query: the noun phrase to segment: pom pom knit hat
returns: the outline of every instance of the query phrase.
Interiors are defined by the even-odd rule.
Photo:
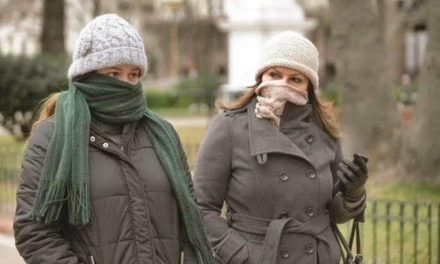
[[[68,72],[68,76],[70,80],[87,73],[95,70],[112,67],[125,64],[137,66],[140,70],[140,78],[144,77],[147,71],[147,58],[142,40],[135,28],[122,18],[114,14],[106,14],[97,17],[86,25],[81,31],[75,44],[72,59],[72,63]]]
[[[254,79],[258,80],[263,73],[268,69],[274,67],[284,67],[294,69],[306,75],[312,83],[315,90],[319,87],[319,79],[318,74],[319,60],[318,51],[312,42],[298,33],[291,31],[287,31],[277,34],[268,40],[263,50],[262,59]]]

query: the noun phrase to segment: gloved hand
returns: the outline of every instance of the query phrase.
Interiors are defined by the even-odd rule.
[[[345,159],[340,163],[338,164],[340,169],[337,171],[337,175],[343,184],[345,188],[344,195],[349,200],[356,201],[363,197],[365,193],[365,185],[368,178],[368,169],[365,160],[358,155],[355,155],[353,160],[351,161]]]

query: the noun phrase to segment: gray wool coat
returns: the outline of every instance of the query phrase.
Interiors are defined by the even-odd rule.
[[[54,119],[50,118],[38,125],[31,139],[22,162],[22,167],[17,197],[17,207],[14,222],[14,229],[17,249],[26,262],[32,264],[54,263],[61,264],[141,264],[179,264],[181,253],[181,230],[179,230],[179,209],[170,182],[157,157],[147,134],[140,121],[124,125],[122,137],[124,150],[115,145],[92,121],[91,125],[89,150],[90,168],[90,200],[91,216],[89,224],[81,228],[68,225],[65,213],[57,223],[43,224],[33,221],[28,218],[35,196],[38,185],[46,151],[54,129]],[[185,244],[185,263],[197,263],[189,245]],[[192,183],[184,152],[180,147],[181,159],[187,173],[190,191],[192,191]]]
[[[340,249],[329,225],[330,221],[329,209],[332,205],[332,215],[338,223],[346,222],[361,213],[366,204],[351,212],[345,208],[341,195],[332,202],[332,190],[338,163],[342,158],[341,148],[338,140],[331,138],[317,122],[313,114],[313,105],[298,106],[290,103],[286,104],[279,130],[266,119],[258,119],[255,114],[256,99],[254,97],[246,106],[238,110],[226,111],[215,118],[210,127],[199,152],[193,179],[199,205],[203,211],[205,226],[214,249],[217,262],[235,264],[273,264],[277,263],[314,264],[338,263],[340,259]],[[227,214],[226,220],[221,217],[223,202],[226,202]]]

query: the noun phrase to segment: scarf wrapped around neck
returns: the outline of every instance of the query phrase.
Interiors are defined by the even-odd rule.
[[[57,100],[55,111],[55,125],[54,132],[47,150],[36,196],[30,216],[36,221],[48,223],[58,220],[64,205],[68,213],[69,223],[73,225],[83,226],[89,222],[89,155],[89,137],[91,113],[104,122],[125,123],[141,119],[152,143],[159,160],[167,175],[175,194],[181,214],[185,231],[196,253],[199,264],[208,264],[213,263],[210,245],[203,226],[201,216],[197,205],[190,195],[186,174],[180,158],[178,141],[171,126],[165,121],[147,108],[147,103],[140,83],[134,85],[100,74],[92,74],[77,81],[72,81],[69,85],[69,90],[61,93]]]
[[[258,118],[265,118],[270,120],[275,126],[279,127],[282,114],[283,114],[286,102],[290,102],[299,105],[305,105],[309,101],[308,94],[306,90],[302,90],[296,87],[289,84],[283,80],[268,80],[270,81],[265,81],[260,84],[255,91],[257,95],[257,102],[255,111]]]

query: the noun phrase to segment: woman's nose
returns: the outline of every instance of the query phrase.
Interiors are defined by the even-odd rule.
[[[130,83],[128,75],[121,75],[119,79],[119,80]]]

